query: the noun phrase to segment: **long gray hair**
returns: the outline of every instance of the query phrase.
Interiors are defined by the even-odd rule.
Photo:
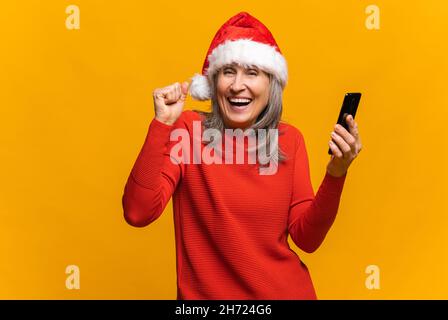
[[[277,129],[280,122],[284,122],[281,119],[283,107],[282,94],[283,96],[283,90],[279,81],[271,74],[267,73],[269,77],[270,89],[269,100],[267,105],[260,114],[253,125],[250,127],[257,136],[257,155],[266,144],[266,151],[267,163],[261,163],[260,166],[264,166],[269,164],[269,162],[279,163],[287,160],[287,155],[280,149],[278,141],[273,140],[274,138],[270,133],[270,129]],[[210,86],[211,90],[211,112],[206,112],[199,110],[192,110],[205,116],[202,126],[203,130],[208,129],[216,129],[223,134],[225,127],[217,97],[217,93],[216,89],[217,85],[217,78],[221,70],[218,70],[213,76],[213,80]],[[257,129],[265,129],[267,138],[263,139],[265,143],[259,141]],[[213,141],[205,141],[206,145]],[[278,130],[278,137],[282,133]]]

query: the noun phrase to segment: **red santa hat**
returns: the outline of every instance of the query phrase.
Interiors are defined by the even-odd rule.
[[[189,91],[192,97],[197,100],[209,100],[211,97],[210,84],[215,73],[223,66],[227,64],[236,63],[243,65],[255,65],[266,72],[271,74],[277,78],[284,89],[286,84],[288,75],[286,61],[281,52],[273,36],[266,26],[247,12],[240,12],[223,24],[214,37],[207,53],[206,58],[203,64],[202,74],[197,74],[192,77]]]

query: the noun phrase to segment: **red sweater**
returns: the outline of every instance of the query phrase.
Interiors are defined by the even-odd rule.
[[[122,202],[126,221],[133,226],[143,227],[156,220],[161,215],[172,195],[175,231],[177,278],[177,299],[317,299],[307,267],[290,247],[287,241],[288,233],[299,248],[309,253],[315,251],[323,241],[336,216],[346,175],[339,178],[326,174],[315,196],[310,179],[308,159],[304,140],[300,131],[287,123],[279,123],[279,145],[289,158],[286,162],[280,163],[276,175],[260,175],[257,164],[214,164],[172,163],[169,155],[171,148],[176,142],[170,141],[170,132],[175,128],[187,129],[193,142],[193,120],[200,121],[202,116],[193,111],[185,111],[173,126],[167,125],[155,119],[150,123],[146,139],[125,186]],[[192,160],[193,146],[190,153]]]

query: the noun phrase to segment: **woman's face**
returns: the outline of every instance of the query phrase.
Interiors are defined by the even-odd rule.
[[[245,67],[235,64],[227,65],[220,69],[217,78],[217,100],[220,108],[224,123],[226,128],[240,128],[244,130],[252,125],[260,114],[268,104],[270,79],[268,74],[256,67]]]

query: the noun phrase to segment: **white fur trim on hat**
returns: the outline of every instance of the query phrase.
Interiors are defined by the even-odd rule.
[[[277,77],[283,86],[286,85],[288,76],[286,60],[284,58],[275,48],[269,45],[247,39],[242,39],[234,41],[229,40],[216,47],[208,57],[209,61],[208,73],[207,74],[209,78],[220,68],[225,65],[234,62],[247,65],[255,65],[267,72],[272,74]]]
[[[191,95],[194,99],[202,101],[209,100],[211,97],[210,87],[208,81],[207,77],[204,76],[200,74],[196,74],[196,75],[192,77],[189,90]]]

